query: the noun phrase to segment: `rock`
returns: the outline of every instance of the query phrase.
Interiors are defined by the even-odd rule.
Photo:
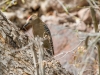
[[[91,23],[92,22],[90,9],[88,8],[85,8],[81,9],[79,12],[78,10],[78,14],[79,18],[87,24]]]
[[[77,75],[77,71],[75,67],[72,65],[66,63],[69,63],[74,60],[74,54],[73,54],[75,51],[76,46],[77,48],[77,44],[78,46],[80,42],[79,39],[74,31],[70,29],[60,25],[61,26],[57,25],[48,25],[48,26],[50,30],[52,35],[53,41],[54,46],[55,54],[54,58],[57,60],[59,60],[63,67],[66,68],[66,71],[68,68],[69,72],[70,72],[76,75]]]
[[[85,23],[81,21],[82,22],[78,23],[76,29],[80,31],[85,31],[86,29],[86,24]]]
[[[48,15],[50,16],[46,15],[48,16],[41,16],[41,18],[46,24],[51,25],[62,25],[67,22],[67,17],[68,15],[64,13],[60,14],[56,13],[58,14]]]
[[[51,32],[53,39],[54,45],[55,55],[61,53],[62,52],[67,53],[65,52],[72,50],[75,46],[76,48],[76,45],[81,41],[79,41],[77,36],[75,35],[76,33],[72,30],[63,26],[52,25],[48,25],[49,28]],[[73,37],[74,37],[74,38],[73,39]]]
[[[73,1],[73,0],[59,0],[59,1],[58,0],[45,0],[45,1],[43,1],[41,0],[41,1],[38,1],[38,0],[36,1],[33,0],[33,1],[30,1],[32,3],[29,5],[29,7],[32,7],[33,9],[37,9],[39,6],[43,15],[44,14],[51,11],[57,11],[57,12],[62,13],[62,12],[65,12],[64,8],[63,7],[62,5],[64,5],[67,10],[73,12],[72,11],[76,11],[80,9],[79,7],[81,7],[88,4],[86,0],[83,1],[83,0],[77,1],[77,0],[76,1]],[[61,5],[61,4],[63,4]],[[77,7],[78,6],[78,7]],[[68,9],[67,9],[68,8]]]
[[[81,7],[88,4],[86,0],[83,1],[81,0],[80,1],[77,0],[76,1],[73,1],[73,0],[59,0],[59,3],[58,0],[47,0],[41,4],[41,8],[43,10],[43,12],[47,12],[48,11],[48,8],[50,10],[50,9],[56,10],[56,11],[61,13],[61,12],[65,12],[65,10],[63,8],[61,4],[61,2],[65,6],[66,9],[68,8],[68,11],[71,11],[72,12],[73,11],[79,10],[80,8],[78,8],[78,7]],[[77,7],[77,6],[79,6]]]

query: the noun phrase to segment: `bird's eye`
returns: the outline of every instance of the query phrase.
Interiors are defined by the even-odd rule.
[[[32,18],[29,19],[32,20]]]

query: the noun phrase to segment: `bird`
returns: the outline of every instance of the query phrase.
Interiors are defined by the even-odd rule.
[[[42,21],[37,15],[31,15],[27,20],[25,24],[24,26],[23,24],[23,28],[25,28],[27,26],[32,26],[33,33],[34,37],[37,37],[38,36],[42,38],[45,38],[45,40],[43,40],[43,46],[46,50],[48,53],[49,54],[52,56],[54,55],[54,49],[53,42],[52,38],[51,33],[47,25],[43,22]]]

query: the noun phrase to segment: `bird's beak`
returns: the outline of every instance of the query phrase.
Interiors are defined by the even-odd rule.
[[[22,28],[24,29],[29,23],[28,21],[26,24],[24,24]]]

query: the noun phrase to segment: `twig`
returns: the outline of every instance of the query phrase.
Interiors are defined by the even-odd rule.
[[[98,32],[98,24],[96,16],[96,13],[93,7],[93,3],[92,5],[93,0],[91,3],[91,0],[87,0],[90,5],[90,8],[92,17],[93,25],[94,23],[95,32]]]
[[[39,74],[38,61],[37,52],[36,52],[34,44],[33,45],[31,50],[33,55],[34,67],[36,68],[35,71],[35,75],[39,75]]]
[[[59,3],[61,5],[68,15],[69,15],[68,9],[66,8],[60,0],[57,0]]]
[[[43,43],[41,41],[42,39],[38,37],[37,36],[39,48],[39,71],[40,75],[45,75],[45,71],[44,66],[46,65],[43,65],[44,53],[43,46],[42,45]]]
[[[8,19],[7,19],[5,15],[3,15],[3,14],[0,10],[0,13],[4,20],[10,25],[10,23]]]
[[[83,61],[85,64],[81,71],[80,70],[80,74],[78,75],[83,75],[83,73],[87,65],[87,62],[89,58],[90,58],[92,53],[91,51],[88,52],[91,52],[90,54],[91,55],[86,58],[84,57],[83,60]],[[89,46],[87,50],[90,50],[88,49],[92,48],[92,46],[94,46],[98,41],[100,37],[100,36],[97,36],[93,41],[90,46]],[[87,53],[84,55],[85,57],[87,54]],[[85,60],[84,61],[84,59],[85,59]]]
[[[97,8],[97,6],[94,0],[87,0],[90,5],[91,15],[92,15],[92,19],[94,26],[95,32],[96,32],[100,31],[98,29],[98,24],[99,24],[96,17],[96,13],[94,7],[93,9],[93,5],[95,7],[96,6]],[[97,43],[98,51],[98,58],[99,62],[98,60],[99,64],[99,75],[100,75],[100,46],[99,48],[100,44],[100,42],[99,44],[100,40],[99,40],[95,43]],[[100,38],[99,35],[98,37]]]
[[[62,52],[59,54],[54,56],[54,58],[55,58],[63,54],[63,56],[58,59],[60,59],[64,57],[69,53],[74,51],[77,47],[79,47],[82,42],[82,40],[75,48],[69,51],[64,53]]]
[[[6,1],[2,0],[4,1],[0,3],[0,7],[1,6],[9,0],[4,0]]]

